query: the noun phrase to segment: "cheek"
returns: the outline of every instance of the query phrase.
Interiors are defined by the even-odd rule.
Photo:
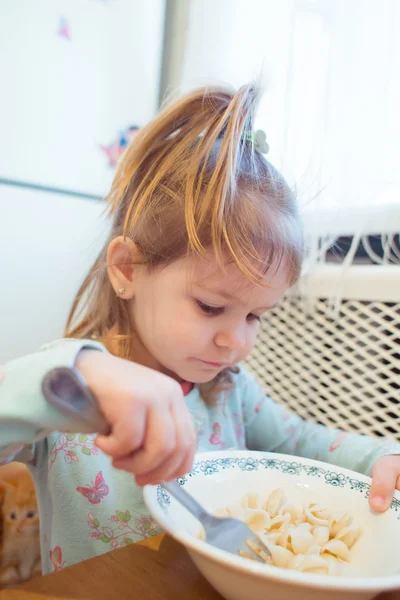
[[[160,327],[164,322],[169,322],[173,324],[179,319],[180,307],[174,302],[155,291],[154,293],[141,295],[136,298],[132,308],[135,326],[139,329],[141,327],[156,333]]]
[[[39,525],[37,517],[33,519],[28,519],[25,523],[23,529],[30,532],[33,532],[37,530]]]
[[[194,304],[190,299],[184,298],[178,301],[163,302],[163,299],[152,298],[145,302],[138,303],[135,307],[136,311],[134,317],[139,332],[143,339],[151,340],[155,343],[164,345],[169,344],[175,345],[181,343],[190,343],[200,336],[204,337],[208,329],[206,320],[199,315]]]
[[[257,340],[258,333],[260,328],[260,323],[256,322],[250,326],[249,329],[246,342],[246,349],[245,347],[246,357],[252,350]]]
[[[180,347],[184,354],[189,353],[190,355],[193,351],[197,351],[210,343],[215,335],[215,326],[211,319],[204,318],[191,306],[183,307],[173,318],[163,324],[165,335],[170,337],[170,339]]]

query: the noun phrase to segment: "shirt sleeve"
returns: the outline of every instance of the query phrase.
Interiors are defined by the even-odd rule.
[[[275,403],[266,395],[265,391],[248,372],[241,368],[242,387],[243,401],[242,401],[246,435],[246,444],[249,449],[254,450],[275,452],[313,459],[350,469],[370,476],[372,466],[377,459],[386,455],[400,454],[400,444],[385,438],[374,438],[369,436],[346,432],[342,430],[331,428],[305,421],[282,405]]]
[[[0,464],[16,459],[23,462],[33,462],[38,442],[46,438],[49,433],[54,431],[77,432],[87,433],[94,432],[87,420],[82,418],[76,411],[69,412],[58,408],[56,403],[50,404],[46,399],[42,391],[42,380],[48,372],[57,367],[73,367],[80,351],[84,349],[90,349],[107,352],[102,344],[89,340],[63,339],[44,346],[38,352],[16,359],[5,364],[0,370]]]

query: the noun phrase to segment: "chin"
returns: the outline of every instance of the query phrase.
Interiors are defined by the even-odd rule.
[[[203,384],[211,382],[216,376],[217,375],[212,375],[214,376],[206,376],[200,377],[202,376],[193,377],[189,379],[186,379],[186,381],[190,381],[191,383],[198,384]]]
[[[183,369],[177,372],[178,377],[185,381],[188,381],[195,384],[201,384],[211,382],[223,369],[213,369],[208,369],[201,370],[197,369]]]

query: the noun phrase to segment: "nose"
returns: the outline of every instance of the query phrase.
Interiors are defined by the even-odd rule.
[[[246,324],[238,322],[238,323],[228,325],[227,327],[217,333],[214,339],[215,344],[219,347],[224,348],[228,348],[232,350],[240,350],[244,348],[246,344]]]

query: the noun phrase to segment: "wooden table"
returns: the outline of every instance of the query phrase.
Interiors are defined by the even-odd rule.
[[[184,548],[168,536],[161,535],[147,540],[80,563],[43,577],[37,578],[15,589],[0,591],[0,600],[124,600],[130,598],[137,600],[221,600],[221,596],[211,588],[191,561]],[[379,600],[400,600],[400,591],[392,594],[379,595]]]

